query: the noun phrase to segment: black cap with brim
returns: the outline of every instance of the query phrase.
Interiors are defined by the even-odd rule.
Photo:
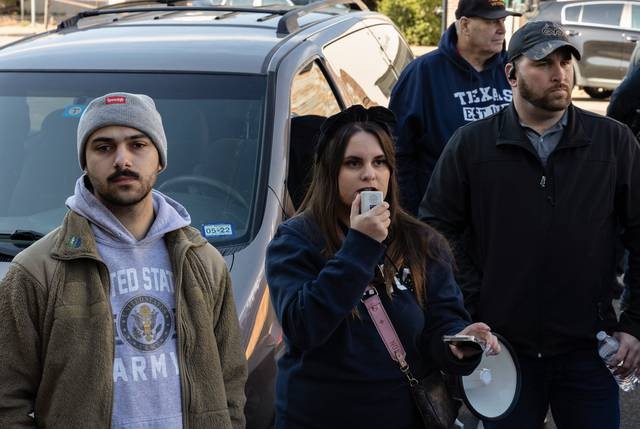
[[[533,21],[526,24],[514,33],[510,40],[507,52],[507,60],[509,63],[521,55],[525,55],[530,59],[535,61],[540,60],[547,56],[556,50],[566,46],[570,49],[578,61],[581,57],[579,50],[569,41],[563,28],[557,24],[549,21]]]
[[[499,19],[504,18],[508,16],[522,16],[522,14],[517,12],[509,11],[505,9],[499,10],[494,10],[478,12],[472,15],[464,15],[470,17],[480,17],[486,19]]]
[[[506,10],[504,0],[459,0],[455,15],[456,19],[460,19],[462,17],[480,17],[486,19],[500,19],[509,16],[521,16],[521,14],[519,13]]]

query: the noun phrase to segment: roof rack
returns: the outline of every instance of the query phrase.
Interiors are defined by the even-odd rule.
[[[326,0],[322,1],[315,1],[303,7],[292,9],[283,15],[279,20],[277,30],[278,35],[287,35],[295,32],[300,29],[298,19],[308,13],[341,4],[350,5],[352,9],[357,8],[356,10],[365,11],[369,10],[365,3],[361,0]]]
[[[164,7],[157,6],[147,7],[128,7],[108,8],[89,10],[81,12],[59,23],[57,31],[77,26],[79,20],[84,18],[104,15],[126,13],[170,12],[183,11],[204,11],[240,13],[244,12],[253,13],[260,13],[274,15],[285,15],[291,11],[290,9],[272,9],[253,7],[208,6],[204,7],[196,6],[174,6],[172,2],[168,1]]]

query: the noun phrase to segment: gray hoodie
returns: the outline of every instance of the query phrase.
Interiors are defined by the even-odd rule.
[[[152,191],[155,219],[146,236],[138,241],[131,234],[107,208],[85,186],[85,175],[77,180],[74,195],[67,199],[66,204],[70,209],[89,220],[95,237],[98,251],[109,271],[111,282],[110,296],[115,326],[115,352],[113,373],[114,395],[112,418],[112,428],[141,429],[161,428],[165,429],[182,428],[181,392],[176,347],[174,278],[167,248],[163,238],[166,233],[190,225],[190,217],[185,208],[175,201],[157,191]]]

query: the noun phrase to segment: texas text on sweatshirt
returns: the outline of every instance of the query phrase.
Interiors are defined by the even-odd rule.
[[[98,251],[109,271],[111,282],[110,295],[115,327],[115,353],[113,373],[114,387],[114,398],[112,416],[112,427],[121,429],[182,428],[181,396],[175,325],[175,299],[174,278],[168,252],[163,238],[166,233],[190,225],[190,217],[184,207],[157,191],[152,191],[155,219],[145,238],[138,242],[107,208],[85,186],[85,175],[76,182],[75,194],[66,200],[67,206],[90,221],[95,237]]]
[[[494,114],[510,103],[512,99],[512,92],[505,75],[504,66],[506,55],[505,51],[489,59],[481,72],[476,71],[457,51],[457,34],[453,23],[440,40],[438,49],[416,59],[406,67],[392,91],[390,107],[397,117],[397,171],[403,207],[415,214],[435,165],[445,145],[455,130],[465,124]]]

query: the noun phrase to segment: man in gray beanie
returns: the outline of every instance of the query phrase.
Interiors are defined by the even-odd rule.
[[[92,100],[84,111],[78,126],[77,137],[79,162],[82,169],[85,169],[85,149],[87,140],[93,132],[104,127],[118,125],[134,128],[141,131],[149,137],[158,151],[162,168],[160,171],[166,169],[167,161],[167,143],[161,116],[156,109],[154,101],[148,96],[141,94],[113,93]]]
[[[222,256],[190,225],[190,216],[182,205],[153,189],[158,174],[167,167],[167,143],[160,114],[150,96],[114,92],[90,101],[78,124],[77,142],[79,163],[85,173],[77,181],[74,195],[67,199],[68,212],[63,225],[16,256],[0,287],[0,420],[0,427],[50,426],[112,428],[244,428],[246,366],[229,274]]]

